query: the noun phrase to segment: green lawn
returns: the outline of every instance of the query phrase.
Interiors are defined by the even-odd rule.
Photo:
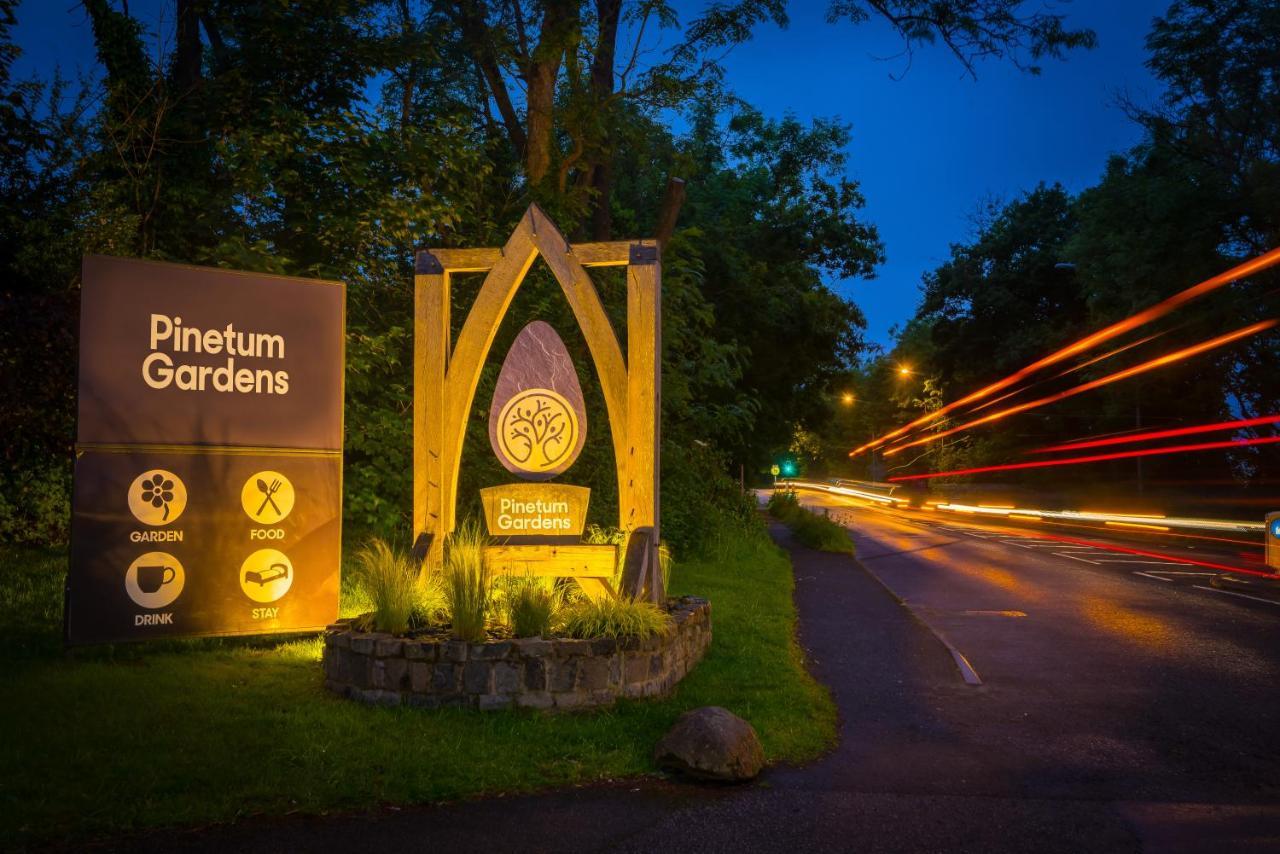
[[[318,812],[392,803],[436,801],[483,793],[511,792],[650,772],[653,744],[683,710],[703,705],[724,705],[755,724],[771,761],[811,760],[834,742],[836,712],[826,690],[805,673],[794,637],[793,578],[788,558],[761,535],[729,536],[715,556],[683,563],[673,572],[673,592],[706,595],[713,603],[714,640],[709,654],[669,700],[624,702],[611,711],[554,716],[537,713],[369,708],[330,696],[321,688],[320,640],[209,640],[109,647],[63,654],[60,638],[64,551],[0,549],[0,664],[5,669],[0,709],[0,838],[23,844],[76,841],[149,827],[228,821],[254,813]]]

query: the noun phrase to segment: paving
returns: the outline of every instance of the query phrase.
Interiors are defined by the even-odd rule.
[[[988,537],[969,537],[864,511],[849,511],[861,560],[798,548],[777,525],[772,532],[793,553],[801,642],[814,675],[830,687],[841,714],[839,744],[827,757],[802,768],[772,767],[753,786],[722,787],[643,781],[446,805],[331,816],[251,819],[229,826],[119,840],[121,850],[264,851],[949,851],[1271,851],[1280,846],[1280,691],[1280,616],[1255,603],[1134,576],[1126,568],[1080,563]],[[982,684],[965,682],[952,649],[971,663]]]

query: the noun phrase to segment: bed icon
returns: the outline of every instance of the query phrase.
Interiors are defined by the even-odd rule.
[[[244,580],[246,584],[252,582],[262,586],[283,579],[288,579],[290,569],[288,565],[283,563],[273,563],[266,569],[261,571],[249,570],[245,572]]]

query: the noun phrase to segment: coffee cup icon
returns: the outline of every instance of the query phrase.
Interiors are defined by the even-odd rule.
[[[167,607],[181,595],[185,585],[186,575],[182,562],[172,554],[156,551],[140,555],[133,561],[125,572],[124,585],[127,594],[134,603],[144,608],[153,609]]]
[[[162,565],[139,565],[137,569],[137,586],[143,593],[152,594],[157,592],[163,585],[171,583],[176,578],[176,571],[174,567]]]

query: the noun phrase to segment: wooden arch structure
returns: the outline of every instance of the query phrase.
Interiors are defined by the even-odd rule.
[[[444,538],[455,529],[458,478],[467,422],[482,369],[498,329],[516,293],[536,259],[541,255],[560,285],[585,338],[602,387],[613,440],[619,496],[619,527],[632,533],[623,585],[628,593],[657,601],[664,595],[656,552],[659,529],[659,463],[661,263],[656,240],[571,244],[538,205],[530,205],[503,248],[422,250],[417,253],[415,268],[414,419],[414,552],[436,567],[442,559]],[[625,355],[586,267],[627,266],[627,330]],[[486,272],[483,283],[454,343],[451,332],[451,280],[452,274]]]

